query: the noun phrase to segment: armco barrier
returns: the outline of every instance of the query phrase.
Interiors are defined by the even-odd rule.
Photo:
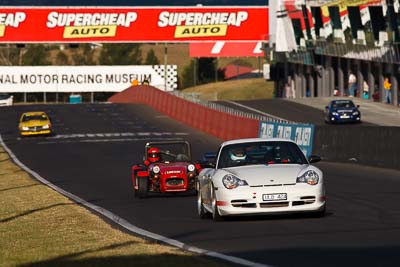
[[[354,162],[365,165],[396,169],[400,169],[400,127],[366,126],[358,126],[347,127],[344,125],[337,125],[336,127],[322,126],[316,126],[314,136],[313,153],[317,154],[328,161],[343,162]]]
[[[133,86],[109,98],[108,102],[119,103],[143,103],[171,117],[192,127],[224,140],[243,138],[257,137],[258,133],[259,121],[255,119],[242,117],[233,114],[229,114],[208,108],[203,106],[175,96],[150,86]]]

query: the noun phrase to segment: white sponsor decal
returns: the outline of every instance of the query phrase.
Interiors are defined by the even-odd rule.
[[[187,13],[183,12],[171,12],[165,11],[160,13],[159,18],[158,25],[159,27],[176,26],[184,25],[187,26],[212,25],[230,25],[240,27],[242,23],[248,19],[248,12],[244,11],[232,12],[208,12],[204,13],[196,12],[191,12]]]
[[[179,174],[182,172],[179,170],[174,170],[170,171],[166,171],[166,174]]]
[[[17,28],[21,22],[22,23],[26,18],[26,14],[23,12],[16,12],[14,13],[0,13],[0,25],[10,26],[13,27]]]
[[[110,26],[114,25],[117,26],[130,27],[131,23],[136,21],[138,16],[136,12],[116,13],[65,13],[51,12],[48,16],[48,20],[46,24],[48,28],[62,27],[69,26]]]

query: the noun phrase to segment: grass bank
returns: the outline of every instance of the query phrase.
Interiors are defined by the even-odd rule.
[[[193,93],[199,96],[200,99],[213,101],[218,100],[240,100],[263,99],[269,99],[273,97],[274,82],[266,81],[262,78],[252,79],[246,79],[232,80],[201,85],[195,87],[187,88],[181,92],[188,93]]]
[[[125,266],[222,266],[222,264],[200,256],[185,252],[173,247],[152,243],[114,228],[94,214],[33,179],[10,160],[8,155],[0,145],[0,266],[111,266],[116,267]]]

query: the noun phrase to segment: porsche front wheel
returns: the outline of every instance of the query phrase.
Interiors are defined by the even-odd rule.
[[[207,217],[207,213],[204,208],[202,199],[200,191],[199,193],[198,191],[197,196],[198,196],[197,201],[198,214],[200,218],[201,219],[205,219]]]

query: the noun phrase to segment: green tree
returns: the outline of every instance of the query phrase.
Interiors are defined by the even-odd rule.
[[[143,64],[148,65],[158,65],[160,64],[158,58],[157,58],[153,49],[150,49],[147,54],[146,56],[145,63]]]
[[[15,65],[19,65],[19,55],[24,51],[20,49],[13,45],[1,45],[0,48],[0,65],[8,66]]]
[[[59,51],[56,56],[55,63],[58,65],[68,65],[68,57],[63,51]]]
[[[89,44],[79,44],[79,46],[75,48],[70,48],[69,50],[71,54],[72,60],[73,61],[72,65],[95,65],[96,63],[94,59],[94,53]]]
[[[192,59],[189,65],[185,67],[182,73],[182,88],[185,88],[197,85],[204,84],[212,82],[215,82],[216,78],[219,80],[224,80],[224,75],[225,75],[223,70],[216,70],[215,62],[215,58],[201,58],[197,59]]]
[[[203,84],[215,81],[215,63],[214,58],[199,58],[198,65],[198,79],[200,84]]]
[[[101,52],[99,61],[100,65],[140,65],[142,61],[140,46],[140,44],[134,44],[127,43],[123,44],[104,44]]]
[[[47,50],[45,46],[41,44],[37,45],[30,45],[26,48],[26,52],[23,54],[22,59],[22,65],[32,66],[36,66],[51,65],[51,62],[48,60],[47,55]]]
[[[193,86],[195,86],[196,82],[195,81],[196,74],[195,71],[196,59],[192,59],[189,65],[185,67],[182,73],[182,87],[183,89],[186,88]]]

